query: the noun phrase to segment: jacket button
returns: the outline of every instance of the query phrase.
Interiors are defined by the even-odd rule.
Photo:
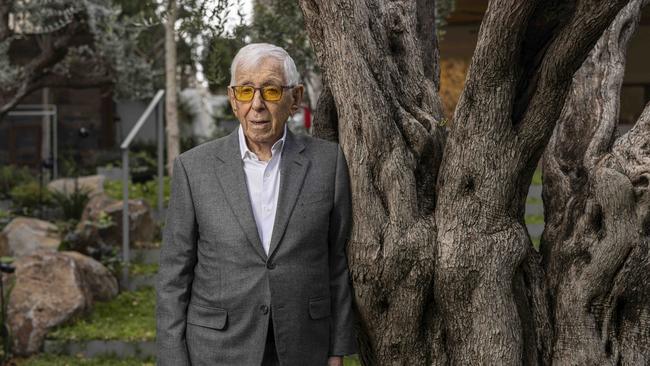
[[[275,264],[269,261],[269,262],[266,263],[267,268],[271,270],[275,268]]]
[[[269,310],[268,306],[266,305],[262,305],[260,306],[260,310],[263,314],[267,314]]]

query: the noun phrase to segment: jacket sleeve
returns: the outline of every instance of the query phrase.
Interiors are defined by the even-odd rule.
[[[186,312],[191,293],[191,289],[196,259],[198,228],[188,177],[180,157],[174,160],[170,202],[167,210],[160,256],[160,263],[157,284],[157,301],[156,312],[157,334],[156,340],[157,348],[157,364],[178,366],[191,365],[185,340]]]
[[[348,168],[342,150],[338,147],[336,170],[334,206],[330,214],[329,245],[330,284],[331,302],[331,321],[329,355],[338,356],[353,354],[357,352],[354,318],[352,307],[352,293],[346,255],[346,249],[351,227],[351,195]]]

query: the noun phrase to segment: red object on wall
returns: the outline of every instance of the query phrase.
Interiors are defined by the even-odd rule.
[[[304,122],[305,128],[310,129],[311,125],[311,110],[309,106],[305,106],[304,108],[303,106],[304,112]]]

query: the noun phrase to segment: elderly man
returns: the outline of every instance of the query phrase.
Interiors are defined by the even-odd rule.
[[[199,146],[178,156],[174,162],[172,193],[164,230],[157,294],[157,329],[158,363],[162,365],[211,365],[238,366],[276,365],[291,366],[343,365],[342,356],[357,352],[351,305],[352,298],[345,249],[350,227],[350,187],[346,161],[338,145],[314,138],[294,135],[286,128],[287,118],[298,110],[304,91],[293,60],[283,49],[269,44],[251,44],[241,49],[234,59],[231,68],[230,102],[241,126],[228,136]]]

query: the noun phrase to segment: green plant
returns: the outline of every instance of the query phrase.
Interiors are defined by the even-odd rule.
[[[543,224],[544,222],[544,215],[527,215],[526,214],[525,219],[526,224]]]
[[[96,303],[91,313],[69,324],[58,328],[50,333],[49,337],[56,339],[69,340],[108,340],[141,341],[152,341],[155,337],[155,290],[151,288],[146,288],[138,291],[123,292],[111,301]]]
[[[540,169],[536,169],[533,176],[532,180],[531,185],[541,186],[542,184],[542,172]]]
[[[52,202],[61,207],[63,214],[65,220],[72,220],[70,219],[80,220],[85,207],[89,200],[90,189],[81,187],[83,188],[77,188],[72,192],[68,194],[56,191],[52,191],[51,194]]]
[[[4,166],[0,167],[0,199],[5,199],[10,198],[10,191],[15,187],[35,180],[28,168],[24,167],[20,167],[9,165]]]
[[[51,204],[52,200],[51,192],[44,186],[41,187],[37,181],[31,181],[30,182],[13,187],[9,194],[11,198],[14,211],[16,211],[24,215],[31,216],[42,206],[47,206]]]
[[[0,209],[0,231],[4,229],[5,226],[9,224],[13,218],[13,214],[9,211],[7,211]]]
[[[133,183],[129,184],[129,199],[144,199],[152,208],[157,208],[157,178],[143,183]],[[104,184],[104,192],[110,197],[118,200],[122,200],[122,181],[106,181]],[[170,177],[166,176],[163,179],[163,202],[166,207],[169,200],[171,190],[170,186],[171,182]]]
[[[115,223],[110,215],[108,215],[105,211],[101,210],[98,216],[98,220],[92,223],[99,229],[106,229],[114,225],[115,225]]]
[[[152,179],[157,174],[157,161],[154,154],[151,153],[146,150],[135,152],[130,155],[129,164],[129,170],[133,181],[137,183],[145,182]]]
[[[85,358],[79,355],[75,356],[71,356],[48,354],[40,354],[27,359],[19,360],[15,360],[15,366],[70,366],[74,365],[81,366],[152,366],[155,364],[155,360],[149,358],[145,359],[133,357],[126,357],[128,358],[101,356],[99,357]]]

